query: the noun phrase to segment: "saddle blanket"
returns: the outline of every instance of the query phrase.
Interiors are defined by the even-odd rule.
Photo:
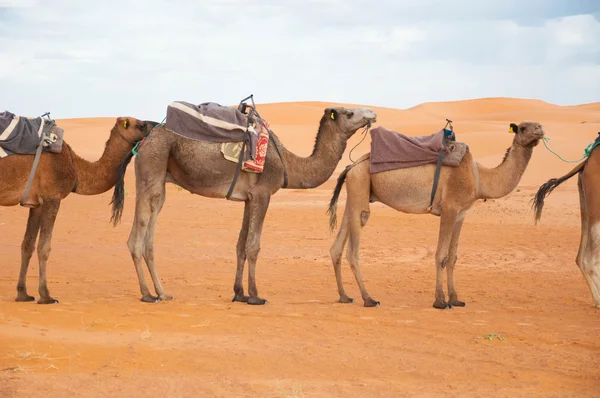
[[[177,134],[187,138],[202,141],[221,143],[221,151],[226,159],[237,163],[244,141],[246,145],[242,169],[260,173],[263,169],[269,138],[267,122],[257,117],[253,117],[253,122],[248,125],[248,116],[237,109],[210,102],[196,105],[183,101],[175,101],[168,106],[165,127]]]
[[[443,141],[444,131],[443,129],[431,135],[411,137],[399,133],[382,126],[380,126],[370,131],[371,137],[370,172],[374,173],[403,168],[408,168],[437,162],[438,152],[443,149]],[[442,161],[443,166],[458,167],[469,147],[464,143],[453,141],[447,141],[446,153]]]
[[[58,127],[53,120],[44,119],[43,117],[31,118],[16,115],[8,111],[0,112],[0,158],[15,154],[30,155],[35,154],[39,144],[43,141],[42,152],[60,153],[62,149],[64,130]]]

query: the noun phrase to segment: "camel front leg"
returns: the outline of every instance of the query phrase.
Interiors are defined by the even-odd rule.
[[[27,295],[26,278],[30,260],[35,249],[36,240],[39,232],[41,220],[41,206],[39,207],[30,209],[25,233],[21,248],[21,264],[17,288],[18,295],[14,300],[18,302],[25,302],[34,301],[35,297]]]
[[[454,282],[454,270],[457,259],[457,250],[461,231],[466,213],[462,211],[458,216],[456,220],[448,254],[447,269],[447,278],[449,299],[448,303],[450,307],[453,306],[464,307],[465,303],[458,300]]]
[[[442,209],[440,222],[440,226],[437,249],[435,257],[436,269],[436,279],[435,300],[433,304],[433,308],[444,309],[448,308],[448,304],[445,299],[445,294],[443,290],[443,268],[447,265],[450,246],[457,218],[457,212],[450,209]]]
[[[349,232],[349,208],[347,205],[340,227],[340,229],[334,242],[330,249],[330,253],[334,269],[339,296],[339,303],[353,303],[355,299],[348,297],[343,286],[341,271],[342,254],[345,246],[348,240]]]
[[[260,250],[260,244],[263,225],[270,201],[270,193],[264,188],[265,192],[261,192],[260,188],[248,193],[249,209],[250,209],[248,229],[248,235],[245,248],[248,262],[248,291],[249,295],[248,304],[255,305],[262,305],[267,303],[267,300],[260,298],[257,291],[255,272],[256,268],[256,264]]]
[[[51,304],[58,303],[58,300],[56,300],[50,296],[47,286],[47,280],[46,269],[47,263],[51,249],[51,241],[55,222],[60,206],[60,200],[45,200],[42,205],[41,214],[40,229],[39,240],[37,250],[39,265],[39,291],[40,297],[37,304]]]
[[[163,185],[160,193],[153,195],[150,199],[150,211],[151,213],[145,237],[144,246],[144,254],[143,256],[152,279],[158,299],[164,301],[173,299],[173,297],[166,294],[162,285],[155,266],[154,257],[154,241],[156,226],[156,222],[159,214],[165,201],[165,186]]]
[[[234,297],[231,302],[248,302],[249,296],[244,295],[243,280],[243,272],[246,259],[246,244],[248,236],[248,232],[250,212],[250,205],[248,200],[245,203],[242,226],[239,234],[238,241],[236,246],[237,262],[236,275],[234,285]]]

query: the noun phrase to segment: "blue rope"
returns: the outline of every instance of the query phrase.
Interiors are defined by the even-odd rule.
[[[567,160],[563,158],[551,149],[548,147],[547,142],[551,139],[548,137],[543,137],[542,139],[545,147],[553,154],[559,158],[561,160],[565,162],[572,163],[576,163],[580,162],[590,156],[590,155],[594,148],[595,148],[600,145],[600,141],[590,143],[584,150],[584,155],[581,159],[575,160]]]
[[[139,146],[154,129],[160,126],[164,125],[165,119],[166,121],[166,115],[161,122],[155,126],[146,134],[142,140],[137,142],[135,146],[132,148],[132,152],[134,156],[139,156],[139,154],[137,150]]]

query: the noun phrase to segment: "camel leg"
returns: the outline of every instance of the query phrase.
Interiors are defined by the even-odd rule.
[[[596,308],[600,308],[600,224],[597,223],[590,225],[586,199],[581,174],[578,183],[579,187],[581,222],[581,236],[579,249],[576,261],[588,285]]]
[[[152,213],[150,203],[151,196],[145,186],[144,189],[137,189],[136,205],[134,218],[131,232],[128,241],[128,246],[134,263],[140,286],[140,291],[142,295],[141,301],[146,302],[156,302],[158,298],[151,295],[147,285],[143,271],[142,257],[145,251],[145,243],[153,244],[153,235],[148,239],[145,239],[148,233],[148,228]],[[149,243],[144,241],[149,240]]]
[[[330,249],[330,253],[335,273],[339,296],[339,303],[353,303],[354,299],[347,296],[347,295],[343,286],[341,271],[342,254],[349,237],[349,224],[348,205],[346,208],[340,227],[340,229],[334,242]]]
[[[578,190],[580,203],[581,231],[580,242],[578,252],[576,259],[577,265],[581,268],[583,264],[583,258],[585,255],[587,250],[589,235],[589,221],[586,202],[585,195],[581,173],[578,178]]]
[[[440,223],[440,227],[435,260],[436,264],[436,279],[435,300],[433,304],[433,308],[444,309],[449,307],[445,299],[445,295],[443,289],[443,270],[448,262],[449,251],[457,218],[457,213],[450,209],[442,209]]]
[[[150,199],[150,211],[151,213],[146,232],[144,244],[144,252],[143,256],[150,274],[159,300],[165,301],[174,299],[173,297],[166,294],[160,281],[160,279],[156,270],[154,259],[154,239],[156,227],[156,222],[159,214],[165,201],[165,186],[163,185],[159,194],[153,195]]]
[[[38,301],[39,304],[52,304],[59,302],[50,296],[47,286],[47,280],[46,269],[47,263],[51,249],[51,242],[54,225],[60,206],[60,200],[45,200],[41,207],[41,214],[39,240],[37,250],[39,265],[39,291],[40,297]]]
[[[39,207],[30,209],[26,230],[21,249],[21,265],[17,287],[18,294],[15,301],[20,302],[25,302],[34,301],[35,297],[27,295],[26,278],[30,260],[35,249],[35,245],[40,228],[41,218],[41,206]]]
[[[367,291],[362,279],[359,260],[360,234],[361,236],[362,229],[369,217],[369,210],[359,212],[351,210],[349,214],[349,234],[350,234],[347,253],[347,259],[350,264],[352,270],[360,290],[364,303],[364,307],[372,307],[379,306],[381,302],[372,299]],[[347,207],[352,205],[348,199],[347,202]],[[361,217],[357,217],[359,213]]]
[[[457,250],[461,231],[466,213],[464,212],[459,214],[455,223],[448,255],[447,268],[447,278],[449,302],[448,302],[449,306],[465,307],[465,303],[458,300],[454,282],[454,270],[457,259]]]
[[[246,259],[246,244],[248,236],[248,232],[250,212],[250,205],[248,200],[245,203],[242,226],[239,235],[236,247],[237,263],[236,275],[234,285],[234,297],[231,302],[248,302],[249,296],[244,295],[243,280],[243,272]]]
[[[249,213],[248,235],[246,243],[246,254],[248,261],[248,291],[249,295],[248,304],[257,305],[267,304],[267,300],[260,298],[258,295],[255,276],[256,264],[260,250],[260,243],[263,225],[270,201],[270,195],[268,191],[262,192],[254,190],[248,193],[249,199],[249,205],[250,215]]]

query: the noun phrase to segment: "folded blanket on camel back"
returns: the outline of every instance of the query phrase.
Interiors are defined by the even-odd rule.
[[[371,137],[370,172],[374,173],[403,168],[408,168],[431,163],[437,163],[438,152],[444,148],[443,143],[444,129],[430,135],[412,137],[401,134],[381,126],[370,131]],[[442,165],[453,167],[458,167],[460,164],[468,147],[465,143],[453,141],[448,141],[446,146],[445,154],[442,161]]]
[[[62,149],[64,131],[56,125],[54,121],[40,117],[34,118],[30,118],[16,115],[8,111],[0,112],[0,158],[15,154],[27,155],[31,155],[35,154],[41,142],[43,152],[60,153]]]
[[[233,162],[238,162],[245,142],[245,148],[243,156],[242,170],[259,173],[263,171],[269,139],[268,123],[255,115],[249,124],[249,116],[235,108],[228,107],[212,102],[196,105],[183,101],[175,101],[168,106],[165,124],[166,128],[177,134],[189,139],[218,143],[222,143],[221,150],[224,158]]]

